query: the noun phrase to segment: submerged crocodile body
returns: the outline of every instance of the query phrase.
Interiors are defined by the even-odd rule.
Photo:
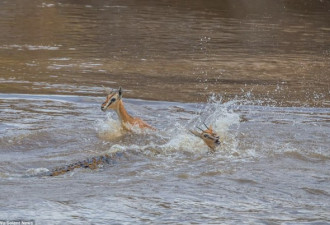
[[[115,159],[122,156],[124,154],[122,153],[115,153],[111,154],[105,154],[103,155],[90,158],[80,161],[72,163],[68,165],[63,166],[52,169],[49,171],[39,174],[36,175],[38,176],[58,176],[74,170],[74,169],[81,168],[98,169],[99,165],[106,164],[111,164],[115,163]]]

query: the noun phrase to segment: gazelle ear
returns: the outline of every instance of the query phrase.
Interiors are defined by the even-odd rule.
[[[204,130],[198,127],[195,127],[198,129],[202,132],[204,132]]]
[[[207,126],[205,122],[203,122],[203,123],[207,130],[208,129],[212,129],[210,125],[210,127]]]
[[[109,88],[107,88],[102,85],[102,87],[106,93],[106,94],[110,94],[111,93],[111,89]]]
[[[122,97],[122,87],[119,87],[118,93],[119,95],[120,100]]]

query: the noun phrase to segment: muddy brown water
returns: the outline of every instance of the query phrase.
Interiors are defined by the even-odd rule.
[[[0,221],[21,220],[33,220],[38,224],[286,224],[330,224],[330,123],[330,2],[326,0],[317,1],[301,0],[169,1],[126,0],[122,1],[46,1],[40,0],[22,1],[0,1]],[[111,88],[123,87],[125,105],[131,114],[142,118],[156,128],[156,133],[137,130],[132,133],[122,132],[116,115],[112,112],[103,113],[99,107],[105,99],[103,86]],[[103,154],[113,154],[119,156],[93,170],[81,168],[56,177],[41,176],[53,169]],[[212,154],[202,141],[188,131],[203,126],[203,122],[213,125],[223,144]]]

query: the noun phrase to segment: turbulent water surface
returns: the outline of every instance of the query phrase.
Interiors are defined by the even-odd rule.
[[[0,1],[0,217],[0,221],[34,220],[36,224],[330,224],[330,96],[330,2],[326,0],[318,1],[301,0],[169,1],[115,1],[48,1],[40,0],[24,1]],[[113,88],[123,87],[124,103],[129,113],[141,118],[157,130],[145,131],[134,128],[132,133],[122,130],[115,112],[102,112],[100,107],[105,98],[103,86]],[[111,156],[107,163],[101,163],[96,169],[78,168],[55,177],[44,176],[54,169],[101,155]],[[188,131],[206,127],[204,123],[212,126],[219,135],[222,144],[214,152],[210,151],[203,141]]]

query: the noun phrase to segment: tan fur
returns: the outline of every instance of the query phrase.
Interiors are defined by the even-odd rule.
[[[155,130],[155,129],[139,118],[129,115],[124,106],[124,104],[122,100],[122,91],[120,87],[118,91],[119,92],[113,92],[107,95],[106,101],[102,104],[101,109],[103,111],[110,109],[110,110],[114,110],[117,114],[119,118],[124,129],[129,130],[131,130],[129,126],[137,126],[142,129],[146,128]]]
[[[216,132],[212,129],[212,126],[208,127],[205,125],[207,129],[205,130],[203,130],[199,128],[201,131],[202,132],[192,131],[191,132],[191,133],[198,137],[200,137],[209,148],[213,151],[215,151],[216,147],[220,145],[219,137]]]

